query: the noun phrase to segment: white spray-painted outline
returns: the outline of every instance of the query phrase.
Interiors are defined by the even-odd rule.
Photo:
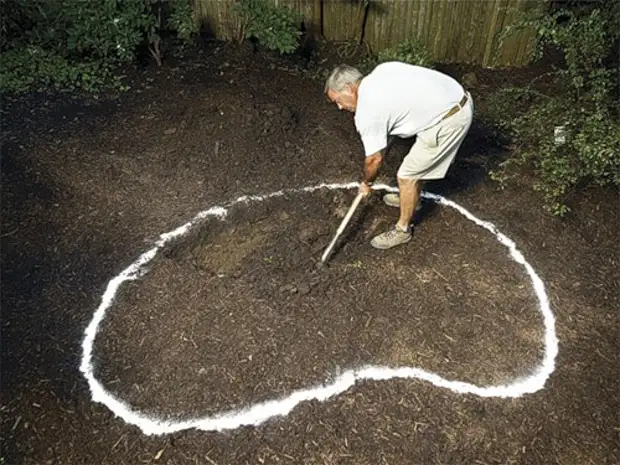
[[[146,435],[157,435],[168,434],[188,429],[195,429],[207,431],[221,431],[247,425],[258,425],[273,417],[286,415],[302,402],[312,400],[324,401],[351,388],[359,380],[385,380],[395,378],[419,379],[458,393],[468,393],[483,397],[513,398],[541,390],[555,367],[555,359],[558,353],[558,342],[555,330],[555,318],[549,307],[549,301],[542,281],[517,249],[515,243],[499,231],[492,223],[481,220],[459,205],[436,194],[423,192],[422,196],[443,205],[452,207],[467,218],[495,235],[500,243],[507,247],[513,260],[524,266],[531,279],[543,315],[545,348],[542,362],[529,377],[516,380],[513,384],[481,387],[470,383],[445,379],[434,373],[416,367],[405,367],[393,368],[373,365],[345,371],[330,384],[295,391],[286,397],[256,404],[245,409],[231,411],[215,416],[178,421],[153,418],[134,410],[124,402],[115,397],[94,377],[92,359],[94,340],[100,324],[113,301],[117,290],[124,281],[136,280],[147,272],[145,266],[167,242],[184,234],[200,220],[212,216],[224,219],[230,207],[237,204],[264,200],[289,193],[310,192],[325,188],[333,190],[355,188],[359,183],[323,184],[302,188],[283,190],[264,195],[242,196],[223,206],[213,207],[198,214],[191,221],[172,231],[161,235],[155,246],[143,254],[133,263],[109,282],[100,304],[86,329],[82,346],[83,350],[80,370],[87,379],[93,401],[102,403],[126,422],[138,426]],[[385,185],[377,185],[373,189],[397,192],[397,188]]]

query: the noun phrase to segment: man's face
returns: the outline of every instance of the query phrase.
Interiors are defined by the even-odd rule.
[[[346,110],[354,113],[356,109],[357,101],[357,95],[355,91],[351,86],[347,86],[344,91],[340,92],[336,92],[331,89],[329,89],[327,94],[329,99],[338,106],[339,110]]]

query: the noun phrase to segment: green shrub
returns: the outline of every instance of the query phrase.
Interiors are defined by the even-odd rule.
[[[166,23],[169,31],[174,31],[179,39],[186,43],[190,43],[199,31],[199,25],[194,16],[194,11],[189,1],[190,0],[169,0],[170,12]]]
[[[111,64],[119,64],[129,62],[135,58],[136,48],[142,42],[146,32],[153,23],[154,18],[147,3],[143,0],[126,0],[122,2],[111,0],[94,1],[66,0],[63,3],[62,20],[65,24],[67,51],[73,57],[107,61]]]
[[[429,52],[421,42],[414,38],[399,43],[396,47],[383,49],[375,55],[370,57],[363,62],[360,68],[365,73],[369,72],[380,63],[391,61],[399,61],[411,64],[432,68],[433,66],[433,61]]]
[[[112,67],[101,60],[89,61],[72,61],[63,56],[36,46],[23,46],[8,51],[1,54],[0,77],[0,89],[17,94],[31,90],[45,90],[52,89],[69,91],[78,89],[93,92],[112,87],[125,90],[118,77],[114,75]]]
[[[301,19],[298,14],[287,8],[276,6],[271,0],[241,0],[233,5],[232,10],[240,24],[239,39],[255,39],[269,50],[276,50],[281,54],[292,53],[298,48],[301,34],[298,24]]]
[[[3,24],[3,39],[0,43],[0,90],[18,92],[49,87],[66,90],[78,88],[90,91],[98,91],[110,86],[124,89],[114,71],[135,59],[140,45],[159,40],[159,35],[165,27],[161,22],[161,5],[165,3],[168,17],[166,30],[176,32],[181,39],[189,40],[197,30],[188,0],[100,0],[96,1],[66,0],[43,2],[36,0],[5,0],[1,5],[2,14],[5,20]]]
[[[565,67],[552,73],[561,91],[556,95],[547,95],[536,90],[534,83],[526,87],[501,90],[490,99],[490,115],[511,134],[514,141],[515,153],[490,175],[494,179],[505,183],[516,171],[512,168],[533,167],[536,177],[534,188],[544,195],[545,209],[560,217],[570,210],[567,204],[568,196],[579,188],[589,184],[620,186],[620,122],[618,118],[612,69],[607,67],[614,47],[614,23],[599,9],[594,9],[583,15],[564,10],[525,20],[520,25],[535,26],[540,40],[535,50],[536,58],[544,56],[541,47],[552,45],[563,53]],[[565,131],[566,138],[557,137],[557,130]]]

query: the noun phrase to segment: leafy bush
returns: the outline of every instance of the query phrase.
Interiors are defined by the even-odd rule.
[[[169,0],[170,8],[170,13],[167,22],[168,30],[175,31],[178,38],[184,42],[190,42],[199,31],[199,25],[194,16],[194,11],[189,1],[187,0]]]
[[[72,90],[76,88],[94,91],[110,86],[120,87],[120,81],[114,74],[115,69],[134,60],[140,45],[152,39],[162,27],[158,22],[158,9],[163,0],[101,0],[97,1],[69,0],[42,2],[35,0],[4,0],[1,5],[1,13],[5,20],[2,27],[3,39],[0,43],[0,89],[11,92],[18,92],[51,86],[60,89]],[[195,30],[188,0],[165,1],[171,11],[168,22],[169,29],[176,30],[180,38],[190,39]]]
[[[556,215],[562,216],[570,210],[566,204],[569,194],[587,184],[620,186],[620,122],[618,118],[612,69],[607,67],[614,48],[614,22],[599,9],[593,9],[584,15],[564,10],[525,20],[519,24],[535,27],[540,40],[535,51],[536,57],[543,57],[542,47],[552,45],[563,53],[565,67],[552,73],[563,91],[560,95],[549,96],[536,90],[534,83],[527,87],[504,89],[492,97],[491,104],[496,118],[511,134],[515,142],[515,154],[491,174],[492,178],[505,183],[517,167],[533,167],[537,178],[534,187],[544,195],[546,209]],[[557,131],[562,131],[565,136],[558,137]]]
[[[53,88],[59,90],[69,90],[82,89],[88,91],[97,91],[107,86],[114,86],[122,90],[126,88],[120,83],[120,79],[113,74],[111,66],[100,60],[74,62],[61,55],[46,50],[37,46],[24,46],[2,53],[0,71],[0,89],[11,92],[19,93],[34,89],[44,89]]]
[[[153,23],[153,17],[147,3],[142,0],[127,0],[123,2],[110,1],[86,2],[78,0],[64,0],[60,20],[64,24],[63,28],[66,36],[59,30],[59,36],[65,43],[70,56],[77,58],[98,59],[114,64],[126,63],[134,59],[137,47],[143,40],[145,33]]]
[[[232,10],[240,22],[239,39],[255,39],[270,50],[276,50],[281,54],[290,53],[298,49],[301,33],[297,25],[301,19],[298,14],[287,8],[276,6],[271,0],[241,0],[233,5]]]
[[[365,60],[361,67],[362,72],[366,73],[370,71],[379,64],[390,61],[399,61],[407,63],[431,68],[433,65],[433,61],[429,52],[423,44],[414,37],[400,43],[395,47],[382,50],[375,55]]]

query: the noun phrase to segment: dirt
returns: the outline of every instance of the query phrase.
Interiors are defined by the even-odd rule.
[[[327,268],[317,269],[317,258],[332,238],[324,235],[312,244],[299,240],[318,230],[334,203],[351,202],[353,193],[298,194],[237,208],[224,221],[213,219],[191,238],[175,244],[150,266],[148,276],[127,286],[104,325],[97,357],[104,383],[117,396],[147,412],[191,416],[242,407],[290,394],[293,390],[324,383],[341,370],[373,364],[388,366],[418,365],[444,376],[481,385],[509,384],[511,380],[529,374],[542,358],[542,323],[526,272],[508,257],[505,249],[493,236],[470,224],[454,211],[437,213],[433,225],[418,228],[415,241],[436,252],[421,254],[416,246],[387,254],[387,261],[368,245],[369,238],[387,228],[394,213],[377,201],[364,207],[363,220],[354,224],[357,230]],[[478,255],[471,257],[464,236],[478,243]],[[489,335],[482,339],[476,337],[479,330]],[[377,218],[385,218],[380,227],[374,223]]]
[[[349,114],[339,112],[322,97],[322,82],[309,65],[214,42],[181,61],[170,60],[160,69],[150,67],[132,74],[133,90],[116,98],[82,99],[75,96],[32,96],[3,104],[2,189],[2,455],[5,464],[272,464],[620,464],[618,369],[620,288],[618,191],[592,188],[572,200],[573,213],[563,221],[545,214],[525,174],[502,191],[485,174],[511,150],[483,117],[477,119],[447,179],[427,185],[427,190],[448,197],[512,238],[544,282],[555,317],[560,349],[553,373],[542,390],[515,399],[487,398],[454,392],[419,380],[364,381],[325,402],[302,402],[287,416],[273,418],[261,425],[218,432],[187,430],[165,436],[148,436],[93,400],[79,368],[84,332],[110,280],[154,245],[161,235],[188,222],[200,212],[245,195],[258,195],[324,183],[345,183],[359,180],[362,148]],[[94,370],[106,389],[142,413],[161,418],[194,418],[243,408],[333,380],[344,371],[370,365],[419,367],[447,378],[484,386],[510,383],[532,373],[543,357],[543,321],[529,276],[494,236],[449,207],[425,200],[409,245],[386,251],[373,250],[368,241],[394,223],[398,211],[383,204],[379,192],[361,205],[325,267],[316,266],[355,196],[355,189],[322,189],[309,193],[293,191],[261,201],[234,204],[224,219],[206,218],[160,250],[140,279],[124,283],[103,321],[94,344]],[[479,81],[472,93],[480,103],[496,88],[543,72],[536,68],[498,71],[444,66],[456,78],[474,70]],[[395,141],[380,180],[392,185],[399,162],[413,141]],[[324,65],[339,61],[332,53]]]

